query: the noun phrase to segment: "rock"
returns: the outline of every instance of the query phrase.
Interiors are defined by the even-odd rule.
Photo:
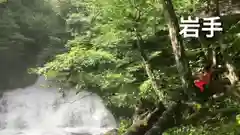
[[[71,133],[71,135],[91,135],[93,134],[85,133]]]
[[[113,129],[109,131],[104,134],[105,135],[118,135],[118,130],[117,129]]]

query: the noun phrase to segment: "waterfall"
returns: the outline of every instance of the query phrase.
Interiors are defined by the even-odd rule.
[[[58,91],[58,88],[50,88],[42,87],[41,84],[46,85],[47,83],[43,77],[40,77],[37,82],[33,85],[23,89],[17,89],[5,92],[0,100],[0,135],[101,135],[105,132],[110,130],[116,128],[117,124],[112,114],[106,108],[103,103],[101,99],[98,95],[87,92],[81,92],[77,94],[73,91],[69,90],[63,99]]]

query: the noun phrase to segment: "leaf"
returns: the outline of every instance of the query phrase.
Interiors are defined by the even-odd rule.
[[[0,3],[3,3],[9,1],[7,0],[0,0]]]
[[[149,57],[149,59],[152,59],[158,56],[163,52],[161,51],[156,51],[152,53]]]
[[[240,125],[240,114],[238,114],[237,116],[236,114],[236,119],[238,124]]]

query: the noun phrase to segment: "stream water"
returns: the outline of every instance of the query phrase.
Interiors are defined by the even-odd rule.
[[[46,88],[41,86],[40,84],[46,84],[45,78],[40,77],[37,82],[33,85],[23,89],[17,89],[5,92],[0,100],[0,135],[100,135],[109,130],[116,128],[117,124],[112,114],[106,108],[102,102],[101,98],[95,94],[93,94],[86,92],[82,92],[76,95],[75,91],[69,91],[63,99],[57,88]]]

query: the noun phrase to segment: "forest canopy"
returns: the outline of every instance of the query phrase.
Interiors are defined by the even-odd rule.
[[[108,107],[113,113],[120,123],[118,130],[120,135],[207,135],[219,134],[226,135],[236,135],[240,134],[239,121],[239,82],[240,54],[240,13],[240,2],[235,0],[135,0],[19,0],[0,1],[0,58],[1,64],[8,60],[7,65],[0,67],[3,74],[9,66],[14,68],[17,60],[22,63],[24,59],[25,64],[21,63],[22,75],[30,67],[34,67],[33,71],[46,77],[66,90],[74,88],[77,92],[85,90],[96,93],[101,96]],[[203,97],[194,83],[205,65],[210,65],[213,72],[208,89],[210,95]],[[188,16],[200,18],[198,32],[199,36],[185,38],[180,33],[183,27],[180,27],[181,17],[188,18]],[[204,24],[203,19],[220,16],[219,20],[223,29],[219,32],[215,32],[212,38],[207,37],[208,32],[200,31]],[[16,77],[16,73],[12,73],[12,78]],[[1,80],[6,80],[2,76]]]

